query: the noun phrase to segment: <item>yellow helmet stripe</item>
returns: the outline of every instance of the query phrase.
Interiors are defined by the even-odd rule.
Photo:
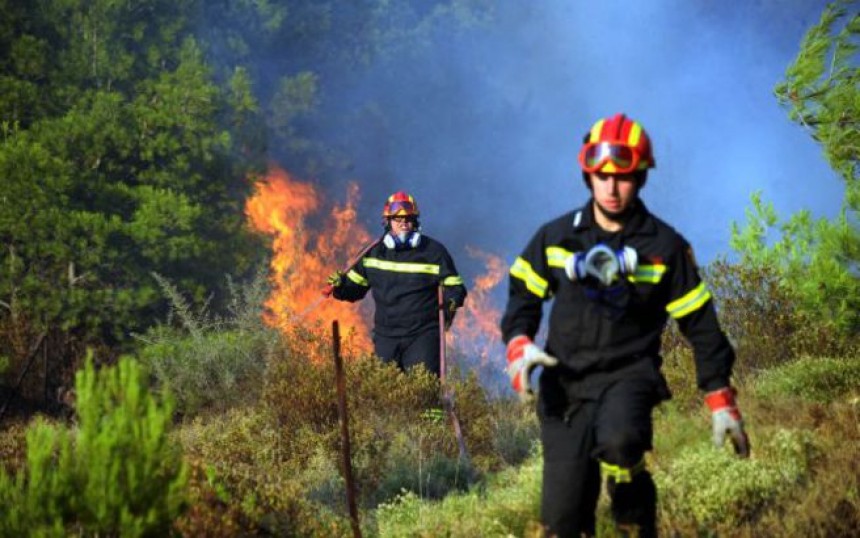
[[[605,123],[605,119],[601,119],[594,124],[591,130],[589,141],[591,142],[595,142],[599,141],[601,136],[601,132]]]
[[[666,306],[666,310],[672,318],[679,319],[701,308],[712,296],[702,281],[698,286],[683,296],[671,302]]]
[[[641,137],[642,129],[641,125],[637,122],[633,122],[630,129],[627,139],[628,146],[632,147],[636,147],[639,142]]]

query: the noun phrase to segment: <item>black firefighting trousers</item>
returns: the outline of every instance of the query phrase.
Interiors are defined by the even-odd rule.
[[[426,369],[438,377],[440,373],[440,343],[439,328],[437,324],[431,324],[424,330],[414,335],[399,337],[384,336],[374,332],[373,339],[376,354],[386,363],[391,362],[395,363],[402,371],[406,371],[422,363]]]
[[[601,484],[600,461],[625,469],[641,468],[644,453],[652,448],[652,411],[656,404],[669,397],[668,386],[651,359],[639,359],[620,371],[582,376],[569,375],[557,368],[546,369],[541,376],[538,407],[544,458],[541,518],[548,536],[578,537],[582,534],[593,535],[595,531],[595,512]],[[644,470],[631,472],[630,482],[607,478],[613,517],[617,525],[636,525],[639,529],[639,537],[654,536],[656,532],[656,490],[650,474]]]

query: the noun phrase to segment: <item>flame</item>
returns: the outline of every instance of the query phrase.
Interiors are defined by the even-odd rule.
[[[360,196],[359,187],[354,182],[348,186],[346,204],[325,209],[322,198],[312,184],[297,180],[281,168],[272,165],[266,176],[255,184],[255,192],[246,202],[245,211],[252,228],[272,236],[271,279],[273,290],[266,302],[265,322],[289,336],[301,338],[304,330],[324,339],[331,320],[338,320],[346,337],[344,348],[349,352],[366,353],[372,351],[369,318],[371,299],[355,304],[324,298],[322,292],[327,276],[336,269],[343,269],[355,262],[353,258],[371,241],[371,235],[357,220],[356,206]],[[492,294],[507,273],[507,266],[501,257],[467,246],[467,254],[483,262],[486,270],[472,281],[467,299],[447,337],[448,343],[473,366],[495,368],[499,363],[497,349],[501,344],[499,332],[500,309],[495,306]],[[322,219],[322,224],[315,228],[312,223]],[[312,219],[321,212],[326,218]],[[311,357],[322,362],[327,357]]]
[[[507,275],[507,265],[500,257],[473,247],[466,246],[469,256],[482,260],[486,268],[485,272],[477,276],[469,288],[469,294],[463,307],[452,325],[452,334],[449,338],[460,353],[475,360],[482,367],[504,364],[503,360],[499,364],[494,350],[501,344],[499,325],[502,311],[494,304],[492,293]]]
[[[245,213],[254,229],[272,236],[271,281],[274,289],[266,302],[267,311],[263,320],[286,335],[295,335],[299,329],[308,329],[321,337],[331,321],[337,319],[347,337],[346,345],[351,351],[367,352],[372,349],[368,325],[358,305],[325,298],[322,293],[327,276],[337,268],[343,269],[351,257],[371,240],[369,232],[357,222],[355,208],[360,195],[357,185],[349,184],[346,205],[332,207],[320,230],[316,231],[308,223],[309,217],[320,211],[323,201],[313,185],[296,180],[281,168],[272,164],[265,178],[255,184],[255,193],[246,202]]]

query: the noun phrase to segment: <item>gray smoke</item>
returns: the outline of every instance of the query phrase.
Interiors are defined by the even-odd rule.
[[[575,160],[583,134],[596,119],[622,111],[642,122],[652,137],[657,164],[642,195],[648,206],[689,238],[701,263],[729,253],[730,222],[743,222],[751,192],[761,190],[783,216],[806,207],[816,216],[833,217],[840,206],[844,186],[826,164],[818,146],[778,105],[772,91],[796,55],[805,31],[818,20],[826,2],[822,0],[758,0],[746,2],[718,2],[679,0],[622,1],[522,0],[496,3],[492,21],[482,28],[436,28],[426,49],[396,51],[376,59],[370,69],[344,70],[335,65],[320,74],[326,92],[324,106],[341,110],[354,129],[345,134],[343,121],[308,123],[307,128],[334,141],[353,165],[342,177],[324,179],[323,186],[336,201],[348,180],[358,181],[362,190],[361,219],[373,230],[378,229],[381,206],[389,193],[402,189],[414,194],[422,208],[424,231],[447,244],[467,281],[483,269],[465,254],[467,244],[512,261],[541,223],[583,203],[588,198]],[[365,105],[380,102],[382,110]]]

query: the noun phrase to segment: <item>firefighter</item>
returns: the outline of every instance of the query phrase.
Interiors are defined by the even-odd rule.
[[[643,457],[652,447],[652,409],[671,395],[661,371],[660,336],[669,317],[674,319],[694,350],[697,382],[712,413],[714,443],[722,445],[727,433],[740,456],[749,455],[749,445],[730,381],[735,354],[719,324],[710,292],[700,277],[690,245],[678,232],[648,211],[639,194],[655,161],[648,135],[639,123],[620,114],[597,121],[585,136],[579,155],[583,178],[592,196],[583,206],[542,225],[510,268],[508,303],[500,325],[507,348],[507,372],[515,389],[525,401],[533,397],[529,376],[534,368],[543,366],[538,382],[537,406],[544,460],[542,485],[541,518],[547,535],[563,537],[591,535],[595,532],[595,510],[602,479],[606,479],[614,521],[620,531],[641,537],[656,535],[656,489]],[[545,349],[533,342],[541,323],[543,302],[552,299]]]
[[[328,281],[333,287],[333,296],[337,299],[352,302],[362,299],[370,289],[375,305],[373,340],[376,354],[385,362],[394,362],[403,372],[420,364],[438,377],[440,373],[440,333],[438,308],[444,308],[446,330],[453,320],[457,309],[463,306],[467,291],[448,251],[440,242],[420,232],[418,204],[410,194],[400,191],[391,195],[384,205],[382,213],[384,232],[382,239],[363,256],[346,273],[336,272],[330,276]],[[443,305],[439,305],[438,288],[443,285]]]

